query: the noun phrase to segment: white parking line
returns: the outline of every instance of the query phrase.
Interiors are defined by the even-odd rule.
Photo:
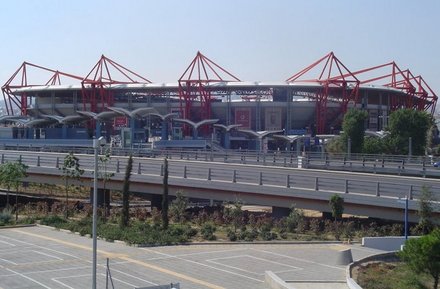
[[[8,268],[6,270],[16,274],[17,275],[18,275],[35,283],[47,289],[51,289],[51,287],[49,287],[37,281],[36,280],[22,274],[18,272],[12,270]]]
[[[236,255],[238,256],[233,256],[220,258],[210,259],[206,260],[206,261],[233,269],[257,275],[264,275],[264,273],[259,273],[251,271],[246,270],[241,268],[229,265],[224,264],[219,262],[214,261],[217,260],[222,260],[246,257],[262,261],[279,265],[292,268],[291,270],[282,271],[282,272],[299,271],[304,269],[299,267],[298,267],[273,261],[248,255]]]
[[[0,249],[0,254],[3,253],[21,252],[24,250],[29,250],[33,249],[33,247],[29,247],[25,246],[25,247],[12,248],[6,249]]]
[[[115,280],[119,282],[127,285],[134,288],[139,287],[135,285],[121,280],[117,278],[112,277],[112,280]],[[101,274],[102,276],[106,276],[105,274]]]
[[[1,243],[14,247],[17,245],[4,241],[0,240],[0,244]]]
[[[26,272],[27,275],[36,274],[46,273],[57,272],[67,271],[74,270],[90,269],[92,267],[90,266],[79,266],[77,267],[62,268],[58,269],[48,270],[32,271]]]
[[[56,250],[41,246],[37,245],[27,242],[11,238],[10,237],[0,236],[0,237],[4,238],[28,245],[29,246],[32,248],[39,248],[45,250],[54,252],[71,257],[77,259],[81,259],[80,257],[60,251]]]
[[[9,263],[13,265],[18,265],[17,263],[1,258],[0,258],[0,260],[5,261],[3,262]]]
[[[158,284],[152,282],[138,277],[132,275],[116,269],[112,269],[111,267],[110,272],[117,272],[119,273],[135,279],[148,283],[152,285],[157,286]],[[114,265],[113,263],[112,265]]]
[[[300,261],[306,263],[313,264],[326,267],[340,270],[345,271],[346,269],[342,267],[340,267],[324,264],[317,262],[312,261],[300,258],[290,256],[276,253],[268,251],[258,249],[254,249],[252,248],[249,250],[255,250],[253,251],[261,252],[273,255],[295,260]]]
[[[140,248],[143,250],[155,253],[166,256],[170,257],[187,262],[195,264],[201,266],[209,268],[223,272],[238,276],[252,280],[263,283],[265,281],[251,277],[241,274],[222,269],[205,264],[199,262],[186,259],[163,253],[154,251],[150,249],[144,248]]]
[[[203,252],[191,253],[181,254],[173,255],[162,257],[150,258],[146,260],[150,261],[159,260],[164,260],[176,257],[184,257],[201,255],[210,254],[220,253],[224,253],[238,251],[243,251],[247,249],[241,248],[238,249],[223,250],[213,251],[207,251]],[[170,257],[171,256],[173,257]]]
[[[64,283],[56,279],[61,279],[59,278],[51,278],[52,281],[57,283],[60,284],[60,285],[70,289],[76,289],[72,287],[71,287]],[[87,276],[89,276],[88,274]]]
[[[49,257],[59,260],[63,260],[65,259],[59,258],[59,257],[48,254],[41,252],[33,250],[30,252],[32,252],[43,255]]]

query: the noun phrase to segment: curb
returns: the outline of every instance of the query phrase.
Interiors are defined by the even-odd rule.
[[[38,225],[36,224],[22,224],[18,225],[12,225],[4,226],[0,226],[0,229],[8,229],[19,228],[34,227]]]
[[[130,244],[124,241],[120,240],[107,240],[104,238],[98,237],[98,239],[111,243],[122,244],[132,247],[147,247],[170,246],[178,245],[187,246],[195,246],[202,245],[200,246],[219,245],[274,245],[289,245],[312,244],[345,244],[344,241],[266,241],[244,242],[239,241],[235,242],[228,241],[206,242],[191,242],[168,245],[142,244]],[[73,232],[69,230],[63,229],[59,229],[55,227],[44,225],[39,224],[29,225],[34,226],[55,230],[62,232],[71,234],[80,235],[78,232]],[[351,244],[360,244],[360,241],[352,241]],[[85,237],[91,238],[89,233],[85,235]]]
[[[396,254],[397,251],[394,251],[390,252],[375,254],[370,255],[364,258],[351,263],[346,267],[346,276],[347,286],[351,289],[363,289],[352,277],[352,269],[356,266],[365,262],[376,259],[379,257],[391,256]]]

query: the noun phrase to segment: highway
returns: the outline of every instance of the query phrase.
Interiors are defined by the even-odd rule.
[[[322,201],[327,200],[331,194],[341,193],[348,202],[352,197],[354,203],[398,208],[402,206],[394,200],[407,196],[414,201],[410,206],[414,211],[417,206],[417,200],[423,187],[427,186],[440,200],[440,183],[438,179],[417,177],[360,173],[273,166],[242,164],[236,164],[198,160],[187,160],[178,158],[169,160],[169,170],[170,184],[181,188],[190,193],[192,189],[213,191],[228,191],[232,193],[252,193],[257,200],[256,194],[261,194],[273,196],[291,196],[302,199],[307,198],[316,199]],[[2,162],[20,160],[29,166],[29,174],[36,176],[49,175],[62,176],[61,166],[66,153],[61,153],[6,151],[0,151]],[[152,158],[134,157],[132,176],[133,183],[141,183],[158,185],[162,183],[163,167],[163,158]],[[105,168],[106,172],[115,172],[113,179],[115,188],[122,179],[128,157],[120,156],[112,156]],[[76,154],[80,161],[81,167],[86,171],[85,178],[92,178],[93,164],[94,160],[93,155],[81,154]],[[225,197],[214,193],[206,198]],[[159,193],[156,187],[151,193]],[[104,170],[101,164],[100,171]],[[254,203],[259,204],[261,200]],[[146,187],[141,190],[146,191]]]

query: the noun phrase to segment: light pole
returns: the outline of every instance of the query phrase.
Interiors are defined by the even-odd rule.
[[[404,214],[404,228],[405,240],[409,239],[408,238],[408,206],[409,200],[408,196],[405,196],[405,198],[403,201],[400,197],[398,202],[400,203],[404,203],[405,207]]]
[[[405,219],[404,217],[405,223],[405,240],[409,239],[408,238],[408,196],[406,196],[405,199]]]
[[[105,138],[103,137],[97,138],[99,139],[93,138],[94,160],[94,180],[93,187],[94,185],[93,194],[93,225],[92,229],[93,243],[93,255],[92,276],[92,289],[96,289],[96,280],[97,258],[97,197],[98,175],[98,151],[99,147],[105,145]]]

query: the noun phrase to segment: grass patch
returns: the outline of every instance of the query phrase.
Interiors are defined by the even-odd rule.
[[[358,274],[356,282],[364,289],[397,289],[395,288],[404,289],[428,289],[432,288],[433,280],[428,274],[415,274],[404,262],[372,262],[358,267]]]

